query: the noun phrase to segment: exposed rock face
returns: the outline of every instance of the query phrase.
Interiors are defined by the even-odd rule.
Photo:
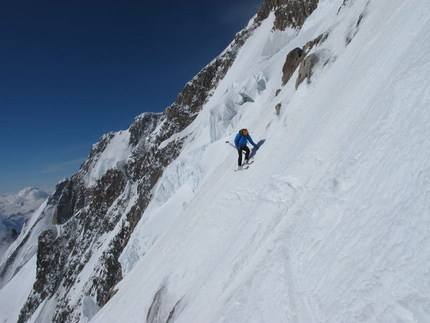
[[[282,79],[282,85],[286,84],[302,61],[303,57],[304,54],[302,49],[300,48],[295,48],[288,54],[282,70],[283,74]]]
[[[65,186],[61,192],[56,210],[54,216],[53,221],[52,219],[53,224],[60,225],[65,223],[72,217],[76,210],[80,209],[84,206],[85,200],[85,191],[82,185],[77,184],[72,180],[65,182]]]
[[[317,7],[319,0],[266,0],[257,13],[257,22],[261,21],[267,18],[272,10],[274,12],[276,18],[274,24],[273,29],[282,31],[289,27],[295,29],[300,29],[307,18]]]
[[[296,80],[296,90],[302,81],[307,77],[309,82],[312,71],[312,68],[314,63],[317,58],[316,54],[307,55],[311,50],[315,46],[325,41],[328,37],[328,33],[323,33],[315,39],[308,42],[301,48],[296,48],[291,51],[287,56],[282,71],[283,72],[282,79],[282,85],[285,85],[290,79],[298,67],[300,66],[298,78]]]

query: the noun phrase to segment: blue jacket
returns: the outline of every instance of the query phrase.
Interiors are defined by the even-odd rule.
[[[257,146],[253,141],[249,133],[246,136],[242,135],[241,130],[236,136],[234,142],[237,149],[242,146],[246,146],[248,141],[255,147],[257,147]]]

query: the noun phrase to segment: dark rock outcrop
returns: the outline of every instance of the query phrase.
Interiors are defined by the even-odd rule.
[[[283,73],[282,78],[282,85],[285,85],[290,79],[298,67],[300,66],[299,74],[296,83],[296,90],[300,83],[305,79],[303,78],[308,78],[308,82],[310,79],[311,71],[314,62],[317,57],[313,53],[311,57],[307,57],[308,54],[314,46],[318,45],[326,40],[328,36],[328,33],[324,33],[319,36],[313,40],[308,42],[301,48],[296,48],[291,51],[288,54],[282,70]]]
[[[287,28],[300,29],[303,25],[305,21],[317,7],[319,0],[266,0],[257,13],[256,22],[260,22],[266,19],[273,10],[275,14],[275,20],[273,29],[282,31]]]
[[[295,48],[288,54],[282,70],[283,74],[282,79],[282,85],[285,85],[289,80],[294,73],[297,68],[300,64],[303,58],[303,50],[300,48]]]
[[[278,103],[275,107],[275,114],[279,116],[280,114],[281,107],[281,103]]]

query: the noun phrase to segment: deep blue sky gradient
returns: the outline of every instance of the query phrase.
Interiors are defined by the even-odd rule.
[[[62,1],[35,1],[5,0],[0,3],[0,141],[1,147],[0,170],[0,193],[15,192],[27,186],[52,187],[64,177],[69,177],[78,170],[82,162],[89,154],[91,147],[103,134],[124,129],[133,122],[134,117],[146,111],[160,112],[172,104],[186,83],[214,58],[221,53],[258,10],[264,0],[170,1]]]

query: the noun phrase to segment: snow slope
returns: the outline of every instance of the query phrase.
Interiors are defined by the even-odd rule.
[[[430,322],[430,108],[430,53],[430,2],[417,0],[354,0],[321,0],[301,30],[272,31],[273,15],[263,22],[241,49],[235,62],[194,122],[178,136],[187,138],[180,156],[167,167],[153,191],[153,197],[121,258],[124,279],[117,286],[117,294],[100,310],[91,297],[85,297],[81,322],[396,322]],[[296,72],[285,86],[281,85],[282,68],[288,53],[296,47],[300,47],[324,33],[328,33],[328,38],[310,51],[317,56],[310,85],[304,82],[295,90]],[[24,301],[21,292],[31,289],[31,280],[20,280],[18,275],[0,290],[0,322],[15,322]],[[226,141],[232,141],[237,131],[244,127],[248,128],[253,139],[261,144],[254,162],[246,172],[232,172],[237,165],[237,153]],[[128,153],[127,130],[109,145],[107,162],[100,158],[92,174],[121,163]],[[48,299],[30,322],[38,322],[49,316],[43,310],[51,306]],[[31,276],[35,271],[34,256],[21,271]],[[282,104],[280,117],[273,112],[277,103]],[[95,263],[103,248],[93,255]],[[251,98],[253,102],[244,102],[243,97]],[[24,255],[34,255],[34,249]]]
[[[430,320],[430,133],[430,89],[428,75],[430,71],[430,3],[421,1],[354,1],[339,9],[343,1],[323,1],[296,37],[283,37],[280,32],[271,32],[271,18],[265,21],[243,47],[235,63],[197,119],[185,132],[193,134],[177,161],[167,169],[155,192],[155,199],[146,212],[122,258],[125,277],[113,299],[90,322],[146,321],[207,322],[346,322],[362,321],[383,322],[425,322]],[[295,92],[294,83],[297,72],[277,97],[274,92],[281,87],[281,70],[288,52],[325,32],[330,32],[326,42],[311,50],[319,56],[310,85],[303,82]],[[233,139],[236,131],[247,126],[255,142],[264,141],[255,157],[255,163],[245,172],[232,172],[237,160],[236,152],[224,141]],[[255,102],[240,104],[240,92],[250,93]],[[276,117],[273,107],[282,102],[281,115]],[[282,48],[275,39],[289,39]],[[256,90],[258,85],[264,84],[265,89]]]

